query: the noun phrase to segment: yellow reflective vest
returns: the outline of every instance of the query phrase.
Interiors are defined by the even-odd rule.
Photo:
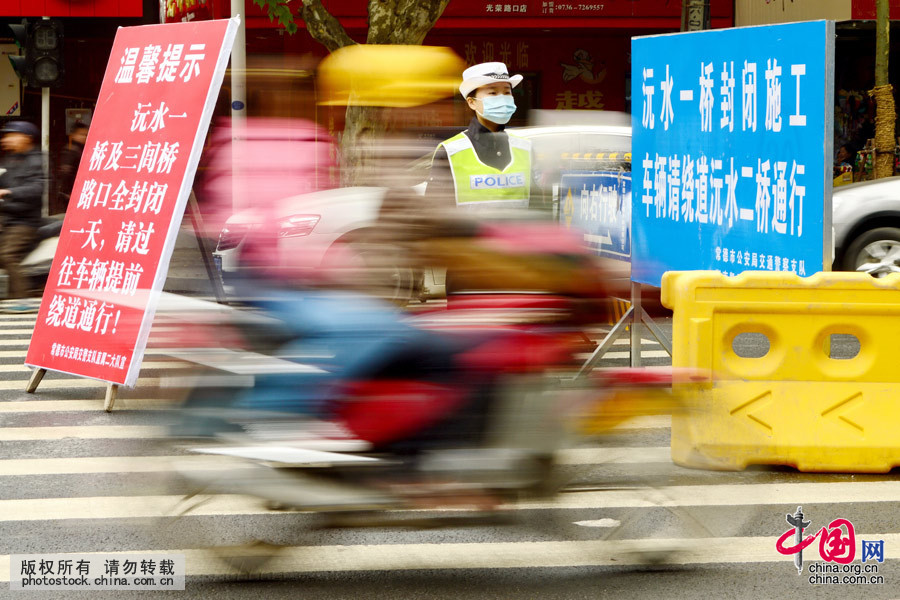
[[[454,183],[456,203],[458,207],[473,208],[527,208],[529,204],[531,172],[531,141],[508,134],[511,158],[511,162],[502,170],[486,165],[479,159],[470,139],[462,132],[440,143],[447,153]]]

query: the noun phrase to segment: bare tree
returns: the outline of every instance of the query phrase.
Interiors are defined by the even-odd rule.
[[[445,9],[450,0],[368,0],[368,27],[365,44],[391,44],[420,45]],[[252,0],[259,6],[267,11],[271,20],[280,22],[291,35],[298,29],[295,17],[299,17],[312,37],[331,51],[356,43],[348,34],[337,18],[330,13],[320,0],[301,0],[298,14],[294,14],[289,3],[282,0]],[[363,175],[358,169],[367,163],[373,144],[384,130],[384,124],[377,107],[351,105],[347,107],[342,143],[345,164],[354,168],[348,170],[354,180]]]

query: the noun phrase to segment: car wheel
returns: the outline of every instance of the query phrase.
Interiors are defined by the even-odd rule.
[[[891,273],[900,272],[900,228],[890,228],[886,227],[867,231],[855,239],[848,247],[843,259],[843,270],[848,271],[866,272],[875,277],[882,277]]]

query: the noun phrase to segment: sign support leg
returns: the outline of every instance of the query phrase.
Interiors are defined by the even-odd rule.
[[[110,383],[107,385],[104,406],[104,410],[107,412],[112,412],[116,399],[119,385]]]
[[[627,326],[633,322],[634,307],[632,306],[626,312],[606,335],[603,340],[584,364],[579,371],[575,378],[582,377],[591,371],[599,360],[612,348],[614,343],[625,331]]]
[[[631,297],[632,313],[630,353],[630,367],[636,368],[641,366],[641,323],[642,317],[645,313],[641,303],[641,284],[632,281],[631,286]]]
[[[207,274],[213,289],[217,302],[221,304],[227,304],[227,300],[225,296],[224,288],[221,277],[212,262],[211,257],[211,252],[206,243],[205,234],[203,230],[202,218],[194,191],[192,190],[189,195],[188,210]]]
[[[648,329],[656,339],[660,343],[670,356],[672,356],[672,346],[666,335],[652,319],[644,309],[641,309],[641,319]]]
[[[33,370],[29,379],[28,383],[26,387],[26,393],[34,393],[46,373],[46,369],[38,368]]]
[[[116,384],[108,383],[106,389],[104,408],[107,413],[112,411],[116,400],[119,386]],[[26,389],[26,393],[34,393],[47,371],[41,367],[33,370],[28,382]]]
[[[671,343],[663,331],[652,319],[643,307],[641,300],[641,284],[632,282],[631,287],[631,306],[607,334],[599,345],[583,365],[575,377],[576,379],[584,376],[592,370],[603,356],[612,348],[615,341],[625,332],[627,327],[631,325],[630,338],[630,364],[632,368],[641,367],[641,324],[645,325],[650,332],[671,356],[672,352]]]

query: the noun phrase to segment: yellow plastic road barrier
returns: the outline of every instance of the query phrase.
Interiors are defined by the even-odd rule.
[[[628,300],[612,297],[608,306],[607,324],[614,325],[620,321],[631,306],[631,304]]]
[[[805,279],[789,273],[749,272],[729,278],[715,272],[667,272],[662,281],[662,303],[673,310],[673,367],[692,367],[709,372],[709,380],[693,388],[687,411],[672,416],[672,457],[675,464],[700,468],[738,470],[752,464],[789,465],[803,471],[885,472],[900,464],[900,291],[900,275],[876,279],[857,273],[820,273]],[[833,349],[849,348],[848,357],[855,349],[858,340],[858,353],[850,358],[830,355]],[[769,346],[758,352],[759,344],[766,337]],[[844,336],[840,345],[833,336]]]

